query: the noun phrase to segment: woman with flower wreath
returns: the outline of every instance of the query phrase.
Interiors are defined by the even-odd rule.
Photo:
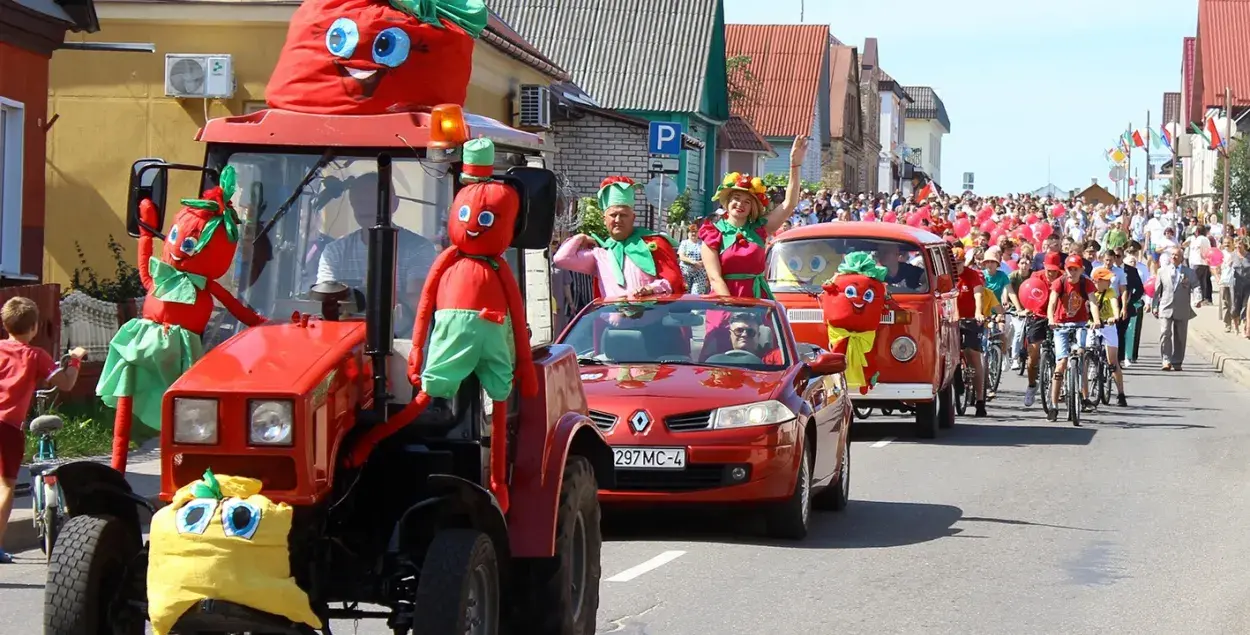
[[[703,242],[702,259],[713,294],[736,297],[773,298],[765,277],[767,238],[778,230],[792,214],[800,199],[800,171],[808,144],[807,137],[798,137],[791,148],[789,179],[784,202],[771,210],[766,188],[760,178],[735,172],[727,175],[717,190],[714,199],[724,208],[724,214],[703,224],[699,231],[699,238]]]

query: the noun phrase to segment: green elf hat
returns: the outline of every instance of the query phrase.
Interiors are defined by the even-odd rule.
[[[479,38],[482,31],[486,28],[488,20],[488,11],[483,0],[389,0],[390,4],[396,9],[414,17],[424,23],[441,28],[443,19],[463,29],[468,35],[475,39]]]
[[[883,282],[888,272],[887,268],[879,264],[869,252],[860,251],[847,254],[838,268],[838,274],[859,274]]]
[[[603,180],[598,195],[598,201],[601,211],[613,206],[625,206],[634,208],[636,200],[636,184],[632,179],[622,176],[612,176]]]
[[[460,181],[465,184],[477,183],[491,180],[494,171],[495,155],[495,146],[491,140],[484,138],[475,138],[464,143],[462,151],[463,166]]]

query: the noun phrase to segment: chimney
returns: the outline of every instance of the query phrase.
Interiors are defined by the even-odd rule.
[[[1098,183],[1098,179],[1096,178],[1091,178],[1091,184],[1093,185],[1097,185]]]

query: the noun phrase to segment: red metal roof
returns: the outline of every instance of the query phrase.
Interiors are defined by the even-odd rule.
[[[1247,44],[1247,35],[1250,31],[1250,0],[1200,0],[1199,8],[1198,41],[1202,105],[1206,107],[1223,107],[1225,88],[1231,88],[1233,104],[1239,106],[1250,105],[1250,48]]]
[[[794,137],[810,134],[817,111],[816,103],[823,65],[829,53],[829,31],[827,26],[761,25],[725,25],[727,57],[747,56],[752,61],[746,67],[754,79],[744,98],[733,105],[733,114],[742,116],[764,137]]]

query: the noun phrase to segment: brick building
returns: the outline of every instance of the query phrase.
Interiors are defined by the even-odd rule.
[[[880,81],[882,73],[878,65],[879,61],[878,42],[876,38],[866,38],[861,58],[860,87],[862,114],[861,122],[864,133],[862,137],[862,155],[864,160],[860,164],[859,182],[865,192],[880,192],[882,184],[878,182],[879,173],[878,168],[882,146],[879,134],[881,117]]]

